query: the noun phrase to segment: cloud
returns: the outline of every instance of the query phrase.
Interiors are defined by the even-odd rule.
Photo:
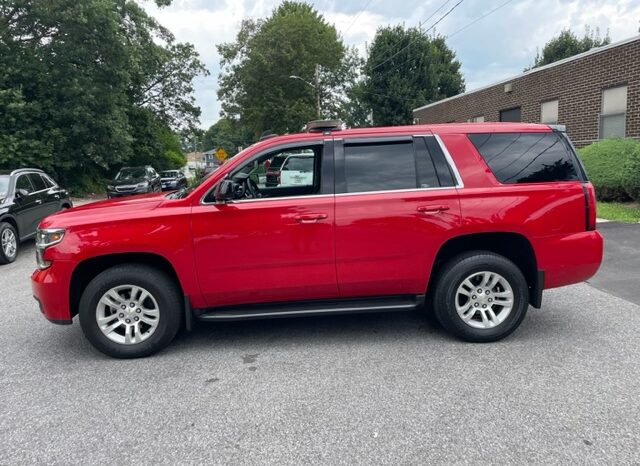
[[[603,1],[599,0],[516,0],[452,37],[448,43],[462,63],[468,91],[517,74],[533,62],[537,50],[564,28],[570,28],[580,35],[586,26],[597,27],[603,36],[608,30],[613,42],[637,35],[640,17],[640,2],[636,0]],[[243,18],[259,18],[268,16],[280,0],[174,0],[170,7],[158,8],[150,0],[143,4],[147,11],[173,32],[179,41],[193,43],[210,71],[210,76],[197,79],[195,85],[196,100],[202,109],[201,126],[206,128],[219,119],[220,106],[216,95],[219,70],[219,59],[215,44],[233,41]],[[313,5],[330,23],[334,23],[347,45],[355,46],[363,56],[366,52],[365,43],[370,43],[378,27],[397,24],[416,26],[427,18],[443,4],[442,0],[407,0],[402,2],[386,0],[315,0]],[[475,19],[502,4],[505,0],[466,0],[436,27],[437,32],[444,35],[450,34],[469,24]],[[442,10],[423,26],[428,27],[455,3],[451,0]]]

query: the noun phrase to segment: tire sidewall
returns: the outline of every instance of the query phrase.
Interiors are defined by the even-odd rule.
[[[121,266],[106,270],[94,278],[89,284],[84,291],[79,304],[79,316],[82,329],[85,335],[98,350],[110,356],[120,358],[132,358],[149,356],[165,347],[173,340],[180,326],[181,314],[179,295],[177,288],[167,276],[146,266]],[[96,318],[96,308],[101,297],[110,289],[120,285],[135,285],[145,288],[157,302],[160,311],[158,325],[153,334],[143,342],[130,345],[119,344],[111,340],[100,330]]]
[[[504,338],[515,330],[525,317],[528,306],[528,286],[524,277],[517,266],[501,256],[487,254],[472,256],[461,260],[450,268],[442,275],[436,295],[436,314],[440,322],[444,327],[463,339],[476,342],[487,342],[494,341]],[[476,273],[485,271],[497,273],[504,277],[512,288],[514,295],[514,304],[508,317],[496,327],[487,329],[477,329],[466,324],[458,314],[455,305],[455,299],[458,288],[466,278]]]
[[[10,223],[4,222],[0,222],[0,264],[6,264],[11,263],[15,261],[18,255],[20,245],[18,235],[16,229]],[[16,243],[16,250],[13,256],[10,257],[6,255],[2,247],[1,243],[1,239],[3,232],[8,229],[11,230],[14,235]]]

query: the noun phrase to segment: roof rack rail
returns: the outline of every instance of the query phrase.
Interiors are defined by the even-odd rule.
[[[259,141],[261,141],[275,137],[279,136],[271,130],[264,130],[259,139]]]
[[[333,131],[338,131],[346,129],[346,124],[341,120],[338,119],[334,120],[317,120],[311,121],[306,124],[306,131],[310,133],[322,132],[324,134],[329,134]]]

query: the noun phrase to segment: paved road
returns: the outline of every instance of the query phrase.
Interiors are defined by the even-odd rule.
[[[605,236],[605,254],[603,262],[598,274],[589,281],[593,286],[640,305],[640,224],[625,224],[613,222],[598,224],[598,230]]]
[[[166,352],[144,360],[120,361],[106,358],[91,348],[76,324],[62,328],[43,321],[31,296],[27,277],[34,265],[32,244],[23,251],[16,263],[0,268],[0,311],[5,318],[0,328],[0,464],[174,464],[181,463],[242,464],[423,464],[452,463],[639,464],[640,452],[640,306],[612,297],[585,284],[545,293],[544,310],[531,310],[521,328],[506,341],[482,346],[455,341],[416,314],[352,316],[201,325],[193,334],[181,336]]]

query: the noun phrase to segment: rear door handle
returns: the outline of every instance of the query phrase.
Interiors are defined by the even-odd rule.
[[[427,215],[434,215],[446,211],[450,209],[450,207],[446,205],[431,205],[427,206],[421,206],[417,208],[417,212]]]
[[[315,223],[320,220],[324,220],[328,218],[328,214],[324,213],[315,213],[311,214],[308,214],[298,215],[294,217],[297,222],[300,223]]]

